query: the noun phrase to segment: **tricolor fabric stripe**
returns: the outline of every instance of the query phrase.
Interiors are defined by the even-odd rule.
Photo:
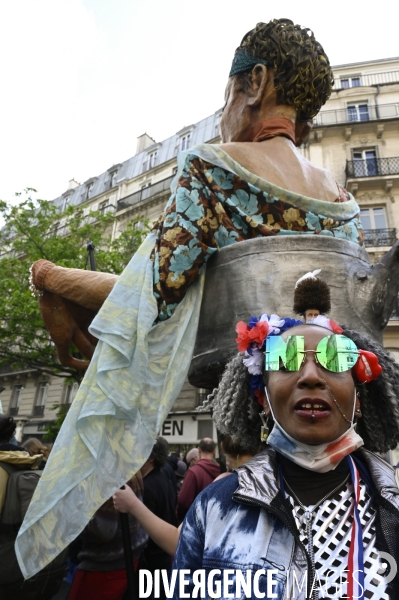
[[[346,596],[352,600],[364,600],[364,573],[363,550],[363,544],[362,531],[358,508],[360,493],[360,476],[354,461],[351,456],[347,456],[355,495],[353,507],[353,521],[351,537],[351,541],[348,560],[348,584]]]

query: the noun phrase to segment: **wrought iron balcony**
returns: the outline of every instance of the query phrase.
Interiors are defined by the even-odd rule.
[[[36,416],[43,416],[45,407],[44,405],[38,405],[33,407],[33,415]]]
[[[390,158],[367,158],[363,160],[346,160],[346,178],[355,177],[377,177],[380,175],[399,175],[399,156],[394,156]]]
[[[370,158],[362,160],[361,159],[357,160],[347,161],[346,166],[346,177],[349,178],[368,177],[385,176],[399,174],[399,157],[391,157],[389,158]]]
[[[116,208],[113,204],[107,204],[109,205],[101,206],[99,209],[100,212],[104,215],[110,213],[115,212]]]
[[[19,407],[10,407],[9,410],[9,415],[12,416],[16,416],[18,415]]]
[[[365,74],[357,77],[341,75],[340,77],[335,78],[334,83],[333,90],[336,91],[350,88],[367,86],[384,85],[399,82],[399,71],[392,71],[370,74]]]
[[[134,193],[123,198],[118,201],[117,210],[121,210],[138,203],[151,197],[161,192],[168,191],[170,190],[170,185],[174,177],[174,175],[146,187]]]
[[[397,241],[395,228],[387,228],[385,229],[367,229],[363,230],[364,236],[364,243],[366,247],[393,246]]]
[[[360,122],[366,122],[387,119],[399,118],[399,103],[390,103],[392,104],[370,105],[364,104],[357,108],[354,106],[349,106],[343,109],[329,110],[322,111],[315,117],[313,126],[315,127],[336,125],[339,124],[350,124]]]

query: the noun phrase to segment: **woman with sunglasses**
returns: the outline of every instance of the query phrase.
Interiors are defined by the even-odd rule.
[[[244,443],[256,440],[261,425],[261,439],[267,439],[266,449],[237,470],[233,475],[207,488],[195,502],[184,522],[174,568],[193,571],[203,568],[214,584],[219,579],[219,599],[241,592],[236,586],[240,577],[251,578],[253,586],[247,597],[304,598],[344,598],[391,599],[399,597],[398,579],[395,566],[399,557],[399,491],[394,470],[374,452],[385,452],[399,443],[399,369],[393,358],[378,344],[365,335],[340,326],[324,316],[315,317],[312,323],[264,315],[237,325],[239,353],[227,365],[218,390],[205,408],[214,407],[214,416]],[[196,579],[191,576],[186,591],[194,592]],[[225,572],[229,569],[230,587],[226,587]]]

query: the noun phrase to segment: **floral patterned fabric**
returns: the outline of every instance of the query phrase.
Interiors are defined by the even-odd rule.
[[[352,206],[354,201],[347,191],[338,185],[336,202],[313,200],[285,190],[258,178],[249,172],[238,174],[231,170],[237,164],[220,148],[203,145],[195,147],[185,156],[175,189],[162,215],[154,227],[158,238],[151,257],[154,262],[154,294],[158,304],[160,321],[170,317],[190,286],[197,278],[208,258],[218,249],[234,243],[258,237],[291,234],[315,234],[339,237],[359,244],[363,243],[362,229],[357,214],[343,210],[342,203],[348,203]],[[204,159],[204,147],[208,154],[214,150],[218,158],[223,157],[224,166]],[[257,179],[257,186],[248,179]],[[332,212],[331,205],[339,209]]]

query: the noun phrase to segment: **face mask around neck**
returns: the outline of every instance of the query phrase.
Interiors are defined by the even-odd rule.
[[[314,445],[306,444],[298,441],[291,437],[281,426],[277,421],[273,413],[267,390],[265,387],[266,394],[274,421],[274,426],[266,442],[277,451],[298,465],[312,471],[324,473],[335,469],[344,457],[353,452],[364,444],[363,439],[355,432],[355,424],[352,422],[348,430],[336,440],[324,444]]]

